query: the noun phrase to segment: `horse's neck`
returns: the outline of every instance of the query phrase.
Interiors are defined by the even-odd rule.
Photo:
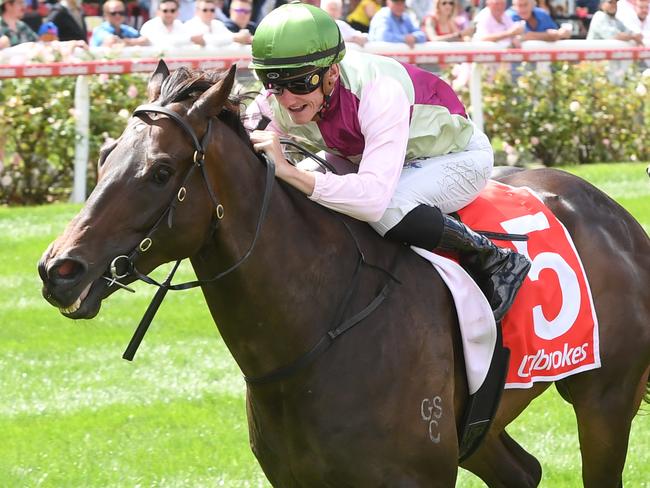
[[[223,338],[245,374],[256,376],[286,364],[310,348],[326,331],[353,275],[358,256],[354,242],[339,219],[311,202],[302,195],[275,182],[269,210],[254,250],[249,259],[227,277],[202,287],[210,310]],[[208,279],[235,263],[246,251],[252,241],[263,198],[265,179],[265,170],[252,152],[242,146],[240,141],[223,140],[219,145],[219,161],[213,180],[225,208],[225,216],[214,236],[191,261],[199,279]]]

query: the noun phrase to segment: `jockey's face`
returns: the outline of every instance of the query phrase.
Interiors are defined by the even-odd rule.
[[[339,65],[333,65],[326,73],[321,87],[308,94],[295,94],[286,89],[280,94],[274,95],[280,105],[286,109],[290,116],[293,123],[301,125],[316,120],[325,100],[324,93],[331,94],[336,80],[339,74]]]
[[[279,95],[274,95],[278,101],[288,112],[292,120],[296,124],[305,124],[315,119],[320,110],[324,102],[324,94],[320,88],[310,93],[302,95],[292,94],[289,90],[285,90]]]

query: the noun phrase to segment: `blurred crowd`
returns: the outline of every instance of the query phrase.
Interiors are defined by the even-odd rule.
[[[552,42],[568,38],[615,39],[639,45],[650,45],[649,0],[575,0],[575,8],[569,12],[568,0],[304,0],[326,10],[338,22],[344,41],[362,46],[369,42],[403,43],[411,47],[426,42],[490,41],[505,47],[520,47],[522,41],[536,40]],[[126,3],[121,0],[108,0],[101,4],[69,0],[0,0],[0,50],[27,43],[53,43],[75,49],[112,48],[122,46],[152,46],[163,49],[193,46],[220,47],[230,45],[247,45],[251,43],[258,23],[267,13],[287,0],[139,0]]]

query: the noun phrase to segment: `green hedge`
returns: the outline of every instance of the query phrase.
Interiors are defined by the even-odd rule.
[[[499,70],[492,82],[486,81],[483,86],[485,130],[493,141],[500,141],[508,164],[539,162],[547,166],[614,161],[646,161],[650,159],[650,76],[650,68],[641,73],[635,66],[625,73],[609,73],[607,63],[586,62],[581,64],[555,63],[540,74],[532,66],[524,64],[516,71],[520,76],[512,83],[510,70]],[[617,83],[610,82],[608,77],[618,77]]]
[[[4,147],[4,154],[0,153],[0,203],[21,204],[36,204],[69,198],[72,186],[75,144],[76,140],[74,99],[75,77],[62,77],[56,78],[12,79],[0,81],[0,140],[0,152]],[[132,110],[145,99],[147,76],[143,75],[113,76],[99,75],[90,79],[90,94],[91,104],[89,128],[90,150],[88,172],[88,188],[93,189],[96,178],[96,165],[99,149],[106,140],[120,135]]]
[[[557,64],[542,75],[525,66],[514,83],[510,79],[510,69],[486,75],[483,87],[485,128],[494,143],[501,160],[510,164],[531,163],[537,161],[549,166],[563,164],[650,159],[650,96],[650,69],[643,73],[631,69],[618,84],[608,82],[607,63]],[[64,199],[69,196],[72,185],[75,138],[74,90],[75,78],[54,78],[14,79],[0,81],[0,203],[19,204],[35,204]],[[88,189],[94,186],[96,175],[95,164],[100,146],[108,139],[119,136],[131,111],[144,100],[147,75],[105,76],[91,77],[90,150]]]

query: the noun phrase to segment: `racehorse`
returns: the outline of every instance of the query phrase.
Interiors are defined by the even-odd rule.
[[[405,246],[380,238],[364,223],[330,212],[274,178],[272,171],[253,150],[231,93],[236,71],[220,74],[180,69],[170,75],[162,62],[149,81],[149,104],[138,108],[120,137],[100,152],[98,183],[84,207],[45,252],[39,264],[45,298],[70,318],[93,318],[98,312],[103,298],[166,262],[189,257],[212,315],[230,351],[247,379],[247,411],[251,446],[270,483],[283,487],[454,487],[459,463],[459,423],[469,397],[455,309],[450,293],[433,268]],[[648,389],[650,359],[650,239],[633,217],[606,195],[581,179],[557,170],[543,169],[508,173],[501,181],[535,189],[571,234],[588,276],[599,322],[602,367],[555,382],[562,397],[574,407],[578,424],[585,487],[621,487],[631,423]],[[479,449],[461,464],[493,487],[538,486],[542,473],[540,463],[505,432],[505,427],[551,384],[547,382],[525,389],[505,391],[489,433]]]

